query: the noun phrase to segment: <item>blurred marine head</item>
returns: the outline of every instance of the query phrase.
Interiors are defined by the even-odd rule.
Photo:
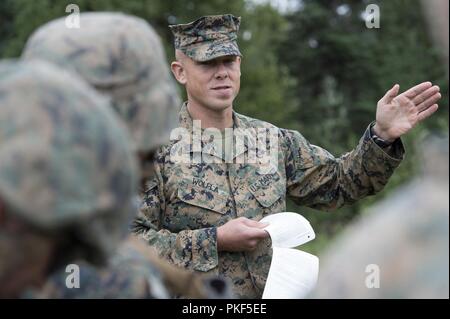
[[[76,76],[58,69],[53,65],[42,62],[20,62],[10,61],[0,63],[0,238],[0,285],[4,288],[3,281],[10,271],[20,271],[18,263],[27,261],[30,270],[34,260],[25,260],[28,254],[42,255],[37,242],[14,247],[7,244],[25,240],[30,232],[41,238],[54,238],[61,254],[69,258],[80,257],[94,263],[101,263],[114,251],[117,244],[127,232],[127,223],[136,211],[135,199],[137,179],[136,164],[127,133],[105,99]],[[11,269],[7,263],[12,263],[15,268]]]
[[[75,71],[96,89],[110,97],[112,106],[129,127],[134,144],[135,150],[141,153],[152,151],[159,146],[169,142],[170,131],[177,126],[177,117],[180,101],[174,83],[170,75],[163,48],[159,37],[148,23],[139,18],[118,13],[97,12],[80,14],[80,29],[69,29],[65,27],[65,19],[61,18],[50,22],[40,27],[28,40],[22,57],[26,59],[43,59]]]

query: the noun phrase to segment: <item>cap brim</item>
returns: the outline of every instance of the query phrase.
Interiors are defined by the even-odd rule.
[[[195,47],[187,49],[184,52],[185,54],[195,61],[199,62],[203,62],[215,59],[216,58],[224,56],[242,56],[237,45],[236,41],[226,41],[228,42],[223,42],[219,44],[214,42],[208,43],[203,43]]]

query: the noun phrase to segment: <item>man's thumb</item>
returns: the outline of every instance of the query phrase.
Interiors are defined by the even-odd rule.
[[[263,239],[269,237],[269,233],[266,231],[262,229],[254,229],[256,228],[252,229],[252,237],[258,239]]]
[[[394,97],[395,98],[398,94],[400,86],[397,84],[395,84],[391,89],[387,91],[384,97],[382,98],[383,102],[388,103],[390,103]]]
[[[248,219],[244,219],[244,224],[249,227],[260,228],[265,228],[269,224],[264,222],[262,223],[254,220]]]

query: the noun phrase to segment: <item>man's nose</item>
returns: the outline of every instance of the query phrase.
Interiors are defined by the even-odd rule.
[[[216,74],[215,75],[217,79],[223,79],[228,77],[228,72],[224,64],[222,63],[218,63],[217,66]]]

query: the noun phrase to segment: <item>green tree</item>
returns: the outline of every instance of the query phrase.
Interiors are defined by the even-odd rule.
[[[386,189],[378,195],[366,199],[352,206],[343,208],[334,213],[327,213],[301,209],[319,234],[319,238],[309,246],[310,250],[317,252],[363,208],[378,200],[414,175],[418,160],[414,149],[416,138],[431,131],[448,131],[448,83],[444,70],[428,37],[419,3],[415,0],[372,1],[380,7],[380,28],[368,29],[361,16],[369,2],[361,0],[349,0],[345,1],[331,0],[304,0],[299,10],[287,16],[289,37],[279,47],[280,60],[286,65],[298,84],[295,93],[299,102],[296,121],[301,132],[313,143],[324,147],[337,156],[353,148],[370,122],[375,119],[376,103],[392,85],[398,82],[403,90],[423,81],[429,80],[439,85],[444,97],[440,103],[441,109],[402,139],[407,150],[407,156],[392,178]]]
[[[243,55],[241,92],[235,105],[237,110],[248,115],[268,119],[277,124],[281,125],[291,119],[290,113],[294,110],[293,98],[289,98],[289,89],[292,85],[292,79],[284,68],[280,68],[277,58],[276,47],[282,37],[285,20],[278,12],[268,5],[254,5],[243,0],[214,0],[210,1],[192,0],[185,1],[177,0],[157,1],[131,0],[127,1],[113,0],[100,0],[94,1],[80,0],[75,3],[79,6],[81,12],[94,11],[118,11],[138,16],[148,21],[156,30],[161,37],[166,50],[169,62],[174,59],[173,38],[168,26],[170,24],[186,23],[205,15],[229,13],[242,17],[241,36],[244,32],[246,36],[239,41]],[[0,5],[1,12],[2,34],[0,42],[0,57],[19,57],[27,38],[41,25],[55,18],[69,15],[65,11],[67,5],[74,1],[41,0],[32,2],[25,0],[8,0]]]

